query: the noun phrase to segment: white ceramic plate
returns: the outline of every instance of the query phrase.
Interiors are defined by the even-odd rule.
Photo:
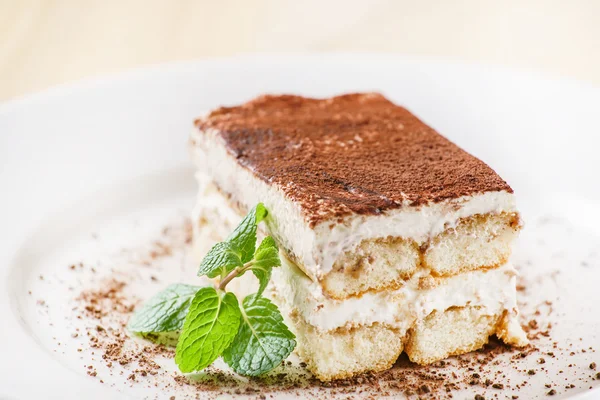
[[[85,357],[74,351],[84,343],[70,337],[69,302],[74,295],[64,290],[65,281],[82,288],[87,282],[70,277],[67,266],[79,260],[96,259],[120,246],[137,244],[168,220],[185,214],[193,202],[194,184],[185,148],[192,119],[205,110],[224,104],[235,104],[265,92],[290,92],[317,97],[352,91],[381,91],[399,104],[403,104],[455,142],[492,165],[515,189],[527,224],[516,250],[515,262],[534,289],[528,302],[552,300],[557,321],[551,336],[563,345],[573,342],[578,347],[600,349],[600,208],[599,159],[600,90],[582,84],[478,65],[408,59],[394,56],[313,55],[309,56],[251,57],[159,66],[109,78],[60,87],[0,106],[0,343],[0,399],[63,398],[167,397],[168,392],[122,384],[123,376],[106,377],[104,386],[84,372]],[[530,384],[519,393],[520,398],[544,397],[544,381],[565,377],[578,382],[575,390],[557,386],[558,398],[576,394],[593,396],[599,392],[588,389],[600,381],[584,378],[592,375],[587,366],[597,357],[590,351],[548,365],[548,373],[529,377]],[[179,272],[163,279],[177,281],[188,273]],[[102,236],[104,241],[90,241],[92,232]],[[574,364],[558,375],[564,364]]]

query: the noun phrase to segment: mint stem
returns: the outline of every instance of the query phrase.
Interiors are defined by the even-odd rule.
[[[243,267],[237,267],[234,269],[227,275],[222,279],[217,287],[217,289],[222,290],[224,290],[226,286],[230,281],[246,272],[247,270],[251,268],[252,264],[252,261],[249,262],[243,265]]]

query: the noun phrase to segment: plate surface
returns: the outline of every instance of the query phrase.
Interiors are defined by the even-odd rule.
[[[405,105],[437,130],[491,165],[515,188],[526,225],[513,258],[530,290],[525,307],[533,308],[549,299],[556,319],[551,338],[566,347],[600,349],[600,290],[600,186],[596,177],[599,171],[600,90],[578,83],[552,79],[487,66],[370,55],[251,57],[159,66],[114,77],[65,86],[0,106],[0,208],[2,215],[0,229],[0,339],[4,345],[0,367],[0,399],[67,398],[165,397],[166,393],[155,388],[123,384],[123,376],[106,376],[103,384],[83,371],[93,355],[76,351],[88,343],[72,335],[77,324],[71,312],[76,294],[94,280],[93,274],[74,274],[68,266],[78,262],[94,264],[101,273],[110,273],[111,265],[105,259],[119,254],[120,248],[137,249],[169,222],[183,219],[192,205],[195,187],[186,151],[187,136],[193,119],[203,111],[220,105],[238,103],[265,92],[326,96],[353,91],[380,91],[399,104]],[[570,391],[559,385],[556,398],[574,396],[593,397],[600,380],[592,380],[588,364],[599,359],[590,351],[575,354],[572,359],[549,363],[546,373],[523,378],[532,382],[521,390],[519,398],[544,397],[543,382],[560,374],[578,386]],[[176,265],[155,271],[160,282],[178,281],[195,275],[183,267],[185,255],[168,261]],[[141,298],[161,286],[150,284],[135,289]],[[151,273],[142,270],[139,275],[144,279]]]

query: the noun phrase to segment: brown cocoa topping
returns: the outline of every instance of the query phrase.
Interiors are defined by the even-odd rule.
[[[492,191],[512,191],[510,187],[486,164],[463,150],[428,126],[406,109],[396,105],[381,94],[346,94],[328,99],[315,99],[289,95],[273,96],[262,96],[236,107],[223,107],[214,111],[207,117],[196,121],[196,125],[201,131],[216,130],[229,152],[239,163],[265,182],[278,185],[288,197],[300,205],[308,222],[313,225],[326,220],[340,218],[349,214],[378,214],[401,207],[406,203],[413,206]]]

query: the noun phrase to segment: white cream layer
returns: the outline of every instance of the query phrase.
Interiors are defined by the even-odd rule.
[[[246,207],[252,207],[259,202],[264,202],[270,213],[267,223],[270,234],[302,264],[305,270],[315,280],[330,272],[336,259],[342,254],[353,249],[364,240],[391,236],[412,239],[420,243],[455,225],[460,219],[477,214],[508,212],[516,211],[515,199],[513,195],[505,191],[485,193],[418,207],[404,207],[378,215],[351,215],[345,218],[343,223],[335,223],[332,229],[329,222],[320,223],[315,228],[310,228],[300,207],[286,197],[281,187],[275,184],[268,184],[254,175],[251,171],[239,165],[227,151],[224,144],[217,131],[211,130],[201,132],[195,128],[191,136],[191,148],[193,160],[198,168],[198,176],[201,183],[212,180],[235,201]],[[293,182],[289,182],[288,186],[294,186]]]
[[[293,264],[282,256],[283,266],[273,270],[272,282],[279,296],[289,308],[296,311],[306,322],[320,330],[327,331],[342,327],[349,327],[382,323],[401,330],[407,329],[417,320],[422,319],[434,311],[444,311],[451,307],[480,306],[491,315],[496,315],[504,310],[508,310],[510,315],[517,316],[516,293],[516,271],[510,263],[496,269],[485,271],[473,271],[447,278],[437,286],[429,289],[419,289],[419,279],[428,272],[417,273],[402,287],[393,291],[385,291],[374,293],[368,292],[359,297],[337,300],[326,297],[322,292],[320,285],[312,281]]]
[[[344,327],[384,323],[404,331],[410,328],[417,318],[423,318],[433,311],[442,311],[454,306],[459,307],[470,305],[484,307],[483,312],[496,315],[504,310],[508,311],[509,320],[507,328],[514,335],[520,338],[523,334],[517,319],[516,288],[516,271],[509,263],[497,269],[485,271],[474,271],[457,275],[446,279],[442,284],[430,289],[419,289],[419,278],[427,275],[427,271],[419,271],[401,289],[376,293],[368,292],[359,297],[350,298],[342,301],[331,299],[324,295],[319,284],[314,282],[299,270],[295,265],[282,255],[283,267],[273,269],[272,284],[285,304],[281,304],[286,310],[294,310],[308,323],[321,330],[329,330]],[[209,179],[204,180],[203,175],[199,175],[200,189],[198,200],[194,212],[194,251],[198,260],[202,258],[213,244],[224,239],[234,228],[241,218],[235,211],[228,206],[227,201]],[[256,291],[257,287],[254,277],[247,273],[242,279],[235,280],[227,287],[242,297]],[[204,219],[205,225],[201,226],[196,222]]]

